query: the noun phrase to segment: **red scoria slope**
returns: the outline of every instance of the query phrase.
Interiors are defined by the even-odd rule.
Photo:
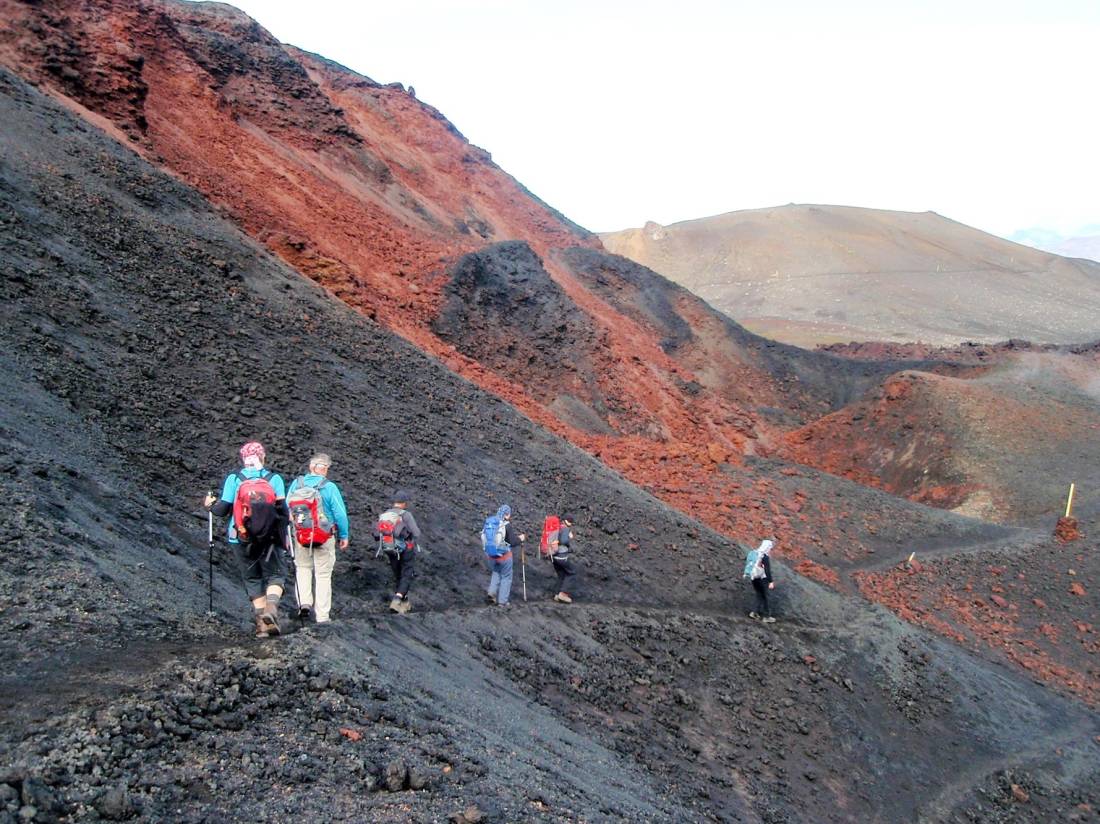
[[[201,191],[251,235],[352,306],[391,328],[465,377],[514,404],[530,417],[582,446],[632,479],[726,532],[753,534],[785,525],[752,509],[732,518],[719,467],[774,440],[770,427],[724,391],[732,386],[779,410],[791,393],[765,369],[742,358],[721,375],[696,375],[695,367],[715,371],[696,344],[679,354],[662,346],[661,329],[594,291],[557,252],[572,248],[600,249],[599,241],[540,202],[465,140],[444,117],[396,84],[383,86],[329,61],[279,43],[246,15],[228,6],[159,0],[57,0],[46,5],[0,0],[0,60]],[[432,331],[454,261],[491,243],[512,239],[526,241],[591,331],[586,374],[576,373],[574,383],[593,382],[599,425],[583,426],[538,394],[534,379],[520,363],[510,369],[491,369]],[[820,397],[793,400],[796,415],[809,404],[817,415],[829,410]],[[685,311],[704,315],[697,300]]]
[[[1100,484],[1100,403],[1100,376],[1094,352],[1087,348],[1082,351],[993,351],[962,378],[917,371],[900,372],[888,379],[874,394],[788,434],[787,455],[797,461],[919,501],[988,520],[1012,523],[1045,523],[1051,530],[1071,480],[1088,493],[1079,503],[1094,515],[1098,504],[1094,491]]]

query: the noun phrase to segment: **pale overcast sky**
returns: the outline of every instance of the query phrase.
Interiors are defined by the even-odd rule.
[[[418,97],[441,110],[465,135],[539,196],[591,230],[609,230],[792,202],[812,202],[922,211],[928,209],[1001,235],[1037,225],[1068,234],[1100,218],[1100,0],[833,0],[623,0],[470,0],[409,0],[381,3],[332,0],[238,0],[234,1],[281,40],[332,58],[380,82],[398,81],[415,86]]]

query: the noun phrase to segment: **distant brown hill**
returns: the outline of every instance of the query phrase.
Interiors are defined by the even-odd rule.
[[[1014,337],[1050,343],[1078,342],[1100,337],[1100,264],[1062,257],[1004,240],[932,213],[910,213],[835,206],[793,205],[736,212],[663,226],[651,223],[642,228],[601,234],[605,248],[651,268],[684,285],[751,330],[785,342],[806,345],[854,340],[920,341],[948,346],[967,340],[990,342]]]

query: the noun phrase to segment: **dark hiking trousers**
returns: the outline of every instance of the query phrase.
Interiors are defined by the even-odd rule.
[[[557,575],[558,583],[558,591],[569,594],[567,587],[567,581],[577,574],[574,567],[567,558],[562,558],[554,557],[552,560],[554,569]]]
[[[276,542],[272,542],[264,546],[240,543],[232,544],[243,583],[249,599],[254,600],[264,596],[268,586],[284,587],[287,571],[285,553],[281,545]]]
[[[771,614],[768,596],[768,584],[764,578],[752,579],[752,584],[756,594],[756,607],[755,611],[762,616],[770,616]]]
[[[395,594],[406,596],[414,576],[415,549],[408,549],[398,553],[389,553],[388,557],[395,583]]]

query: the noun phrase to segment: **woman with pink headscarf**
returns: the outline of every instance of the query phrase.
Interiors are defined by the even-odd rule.
[[[205,501],[205,507],[218,517],[231,516],[227,529],[227,539],[237,561],[245,589],[253,607],[257,638],[279,635],[278,608],[287,575],[284,543],[288,519],[285,502],[285,484],[281,476],[264,468],[265,450],[260,442],[252,441],[243,445],[239,451],[242,467],[225,478],[220,499],[209,492]]]

